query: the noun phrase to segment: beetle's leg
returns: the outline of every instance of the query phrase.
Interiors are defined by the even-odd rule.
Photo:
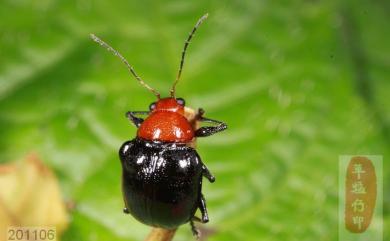
[[[204,137],[209,136],[222,131],[226,129],[227,127],[226,123],[219,121],[203,117],[204,111],[203,109],[199,108],[197,116],[197,120],[203,122],[215,124],[217,126],[209,126],[201,127],[197,130],[195,132],[195,136],[198,137]]]
[[[210,172],[208,168],[203,164],[202,165],[202,175],[208,179],[211,183],[215,182],[215,178]]]
[[[200,234],[200,232],[196,227],[194,223],[194,220],[190,220],[191,231],[192,231],[193,236],[197,237],[196,238],[196,240],[199,240]]]
[[[206,111],[202,108],[198,108],[198,113],[196,115],[197,120],[198,119],[202,118],[205,112]]]
[[[216,126],[209,126],[201,127],[195,131],[195,136],[198,137],[204,137],[209,136],[222,131],[226,129],[227,127],[226,123],[219,121],[201,117],[198,121],[210,123],[217,124]]]
[[[199,208],[201,212],[202,216],[201,221],[203,223],[207,223],[209,220],[208,214],[206,206],[206,202],[204,197],[203,194],[201,194],[199,202]]]
[[[191,221],[202,222],[201,218],[197,217],[198,216],[193,216],[191,219]]]
[[[125,207],[124,209],[123,207],[123,211],[125,214],[129,214],[130,213],[127,207]]]
[[[147,111],[129,111],[126,113],[126,117],[138,128],[141,125],[144,120],[144,119],[137,117],[135,116],[138,115],[147,115],[150,113]]]

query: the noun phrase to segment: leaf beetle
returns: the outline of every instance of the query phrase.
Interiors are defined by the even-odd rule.
[[[141,222],[148,225],[168,229],[174,229],[183,224],[190,222],[194,236],[198,233],[194,225],[194,221],[205,223],[209,221],[205,199],[202,193],[202,178],[206,177],[210,182],[214,182],[215,178],[202,161],[196,150],[189,144],[197,137],[206,137],[226,129],[227,125],[222,122],[203,117],[204,109],[199,109],[194,121],[209,123],[213,125],[196,128],[185,115],[185,101],[181,98],[176,98],[175,93],[176,86],[180,78],[187,48],[198,27],[208,17],[207,13],[199,19],[185,42],[177,76],[170,91],[170,97],[161,98],[159,93],[144,82],[136,73],[133,68],[121,54],[95,35],[91,34],[92,39],[118,57],[127,67],[132,75],[147,89],[157,97],[157,101],[151,104],[148,111],[130,111],[126,113],[127,118],[138,128],[136,138],[125,142],[119,149],[119,155],[122,167],[122,189],[125,206],[124,212],[128,213]],[[201,218],[196,217],[195,213],[198,208],[201,213]],[[143,114],[146,118],[140,118]]]

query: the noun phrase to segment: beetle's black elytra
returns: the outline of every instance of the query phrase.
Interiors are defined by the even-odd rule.
[[[132,140],[124,143],[120,149],[119,154],[121,160],[123,173],[122,179],[123,191],[126,206],[132,215],[140,221],[148,225],[170,229],[175,228],[182,224],[189,222],[194,215],[197,208],[203,209],[202,205],[201,195],[202,175],[203,165],[196,150],[183,144],[153,142],[136,138]]]

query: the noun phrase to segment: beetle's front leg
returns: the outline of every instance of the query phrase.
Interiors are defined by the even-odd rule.
[[[210,119],[203,117],[204,111],[204,110],[200,108],[198,111],[197,118],[197,120],[203,122],[216,124],[216,126],[209,126],[201,127],[195,131],[195,136],[198,137],[204,137],[209,136],[222,131],[226,129],[227,128],[227,124],[223,122],[215,120]]]
[[[150,113],[147,111],[129,111],[126,113],[126,117],[138,128],[141,125],[144,120],[143,118],[136,117],[136,115],[147,115]]]

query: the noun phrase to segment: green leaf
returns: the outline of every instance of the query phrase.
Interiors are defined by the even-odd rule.
[[[198,151],[218,181],[213,184],[205,183],[203,188],[211,221],[201,227],[210,230],[209,240],[338,240],[338,156],[344,154],[378,154],[386,157],[390,154],[389,55],[390,31],[383,25],[389,21],[388,4],[368,1],[352,1],[343,3],[336,1],[281,2],[277,1],[201,1],[193,2],[172,0],[164,2],[154,1],[81,1],[74,3],[67,1],[5,1],[0,7],[0,134],[0,161],[17,159],[32,151],[36,152],[57,172],[65,197],[76,202],[71,224],[62,240],[143,240],[150,228],[122,213],[123,203],[120,190],[120,165],[116,152],[123,141],[133,138],[136,130],[123,115],[127,110],[144,110],[155,99],[130,76],[121,62],[89,39],[89,33],[96,33],[124,55],[146,82],[166,95],[175,77],[184,40],[198,18],[207,11],[210,18],[200,27],[189,48],[182,78],[178,86],[178,95],[185,98],[188,106],[205,108],[207,117],[225,121],[230,126],[227,131],[212,137],[198,140]],[[384,194],[384,227],[389,227],[390,195]],[[190,226],[182,226],[174,240],[191,240]],[[384,165],[384,181],[386,191],[390,180],[390,168]],[[390,234],[385,228],[384,241]]]

